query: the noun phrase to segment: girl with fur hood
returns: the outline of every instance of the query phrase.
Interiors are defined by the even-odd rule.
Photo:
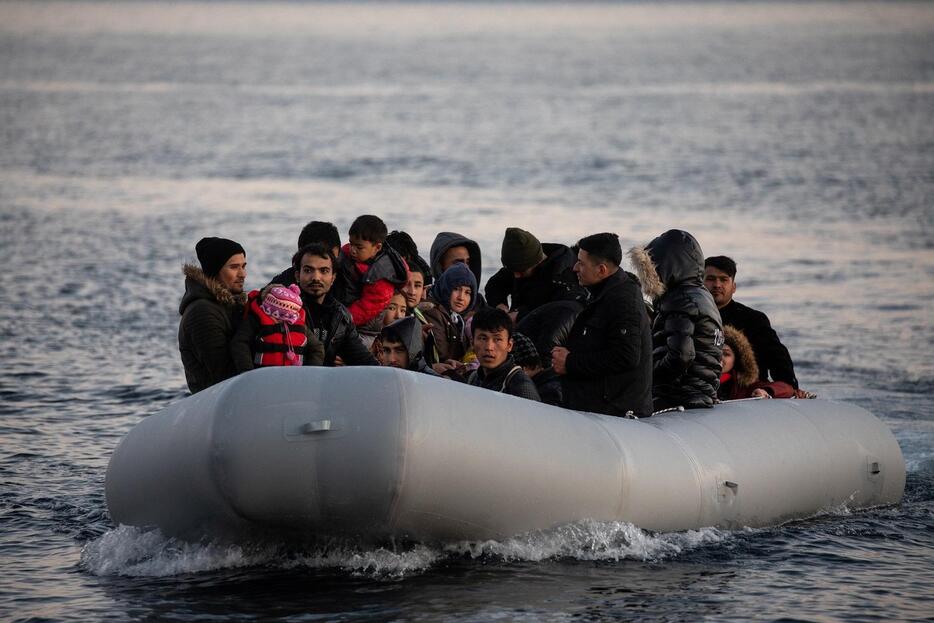
[[[815,398],[814,394],[801,390],[797,390],[789,384],[781,381],[768,382],[759,380],[759,371],[752,346],[742,331],[728,325],[724,329],[724,340],[722,366],[718,396],[720,400],[734,400],[748,398]]]

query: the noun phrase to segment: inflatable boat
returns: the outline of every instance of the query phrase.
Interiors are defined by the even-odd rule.
[[[767,526],[829,510],[895,504],[902,498],[906,467],[895,437],[877,418],[857,406],[822,400],[749,400],[724,403],[712,409],[661,414],[639,421],[567,410],[421,374],[389,368],[262,368],[236,377],[175,403],[136,424],[115,449],[106,474],[106,499],[115,523],[155,527],[176,535],[269,530],[303,535],[439,541],[500,538],[581,520],[624,521],[651,531],[675,531],[711,526],[729,528]]]

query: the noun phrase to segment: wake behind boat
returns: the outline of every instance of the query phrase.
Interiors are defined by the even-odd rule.
[[[894,436],[876,417],[856,406],[824,400],[748,400],[720,404],[712,409],[663,414],[644,420],[630,420],[562,409],[424,375],[388,368],[331,368],[295,367],[261,369],[235,377],[176,403],[139,423],[118,445],[108,467],[106,481],[107,504],[114,522],[138,526],[155,526],[170,534],[237,533],[261,529],[312,535],[346,535],[370,539],[461,540],[499,538],[585,519],[629,522],[647,530],[674,531],[713,526],[729,528],[766,526],[844,506],[851,509],[898,503],[905,485],[905,464]]]

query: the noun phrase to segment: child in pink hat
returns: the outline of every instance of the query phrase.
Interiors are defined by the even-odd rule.
[[[258,367],[282,366],[322,365],[324,356],[324,345],[312,335],[307,326],[305,311],[298,286],[293,284],[287,287],[276,284],[263,291],[256,290],[249,292],[246,314],[231,343],[231,353],[238,373]]]

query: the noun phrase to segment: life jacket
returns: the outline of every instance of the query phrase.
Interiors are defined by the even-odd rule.
[[[254,365],[258,367],[275,366],[301,366],[307,341],[306,328],[306,313],[304,308],[301,309],[299,318],[294,324],[285,325],[269,316],[260,306],[259,291],[249,293],[249,302],[248,309],[258,320],[260,325],[253,343]],[[290,345],[295,357],[290,360],[288,354]]]

